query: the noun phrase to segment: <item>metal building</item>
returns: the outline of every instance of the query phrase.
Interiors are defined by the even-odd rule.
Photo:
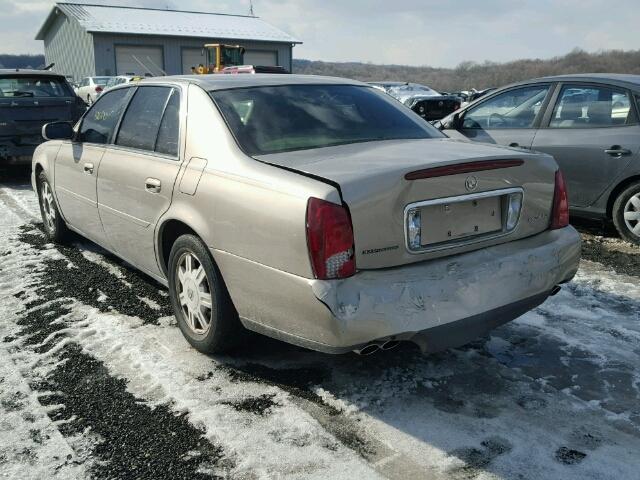
[[[206,63],[202,49],[204,43],[219,43],[238,44],[246,47],[245,64],[279,66],[292,70],[292,48],[301,42],[257,17],[148,8],[79,4],[60,2],[55,5],[37,34],[35,39],[44,41],[46,64],[55,63],[54,70],[76,80],[89,76],[134,75],[168,75],[190,73],[191,67]]]

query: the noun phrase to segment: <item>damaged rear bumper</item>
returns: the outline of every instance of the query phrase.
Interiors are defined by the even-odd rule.
[[[466,343],[494,328],[519,316],[543,302],[557,285],[570,280],[576,273],[580,257],[580,236],[571,226],[562,229],[546,231],[535,236],[462,254],[389,269],[361,271],[352,277],[337,282],[305,279],[271,269],[267,276],[253,270],[253,280],[238,289],[231,274],[229,282],[226,272],[232,266],[222,259],[221,267],[233,299],[244,323],[248,328],[302,346],[329,353],[341,353],[360,348],[370,342],[392,339],[413,341],[426,351],[434,351]],[[262,291],[249,291],[258,288]]]

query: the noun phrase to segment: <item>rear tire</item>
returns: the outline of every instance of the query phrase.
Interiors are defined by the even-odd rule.
[[[613,206],[612,216],[614,225],[622,238],[627,241],[635,244],[640,245],[640,182],[631,185],[624,190],[617,198]]]
[[[206,246],[198,237],[188,234],[178,238],[171,249],[168,267],[168,279],[171,303],[180,329],[187,340],[196,350],[205,353],[221,353],[231,350],[241,342],[245,333],[221,275]]]
[[[48,239],[56,243],[63,243],[68,238],[69,232],[65,222],[62,218],[56,201],[53,195],[53,190],[44,172],[40,172],[37,180],[39,204],[44,226],[45,233]]]

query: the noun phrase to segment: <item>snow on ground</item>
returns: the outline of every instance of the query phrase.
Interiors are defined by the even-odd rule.
[[[0,219],[0,337],[0,409],[14,388],[26,412],[34,412],[35,428],[16,413],[11,424],[20,442],[8,442],[0,419],[0,470],[22,466],[35,478],[58,467],[49,453],[71,451],[71,457],[58,471],[67,478],[125,471],[154,472],[154,478],[178,478],[174,464],[198,478],[216,475],[231,478],[304,478],[603,479],[638,478],[640,463],[640,292],[636,277],[620,275],[599,263],[584,261],[576,279],[542,306],[468,346],[425,357],[410,345],[368,357],[322,355],[261,337],[254,338],[242,354],[232,357],[198,355],[183,339],[170,313],[166,291],[89,242],[80,240],[69,249],[46,244],[36,226],[24,225],[38,214],[34,193],[12,185],[0,187],[0,208],[8,213]],[[51,438],[42,448],[31,444],[31,429]],[[151,443],[127,441],[139,429],[155,439]],[[46,461],[36,464],[18,455],[22,447]],[[163,470],[152,470],[163,452]],[[95,408],[109,419],[91,413]],[[119,449],[109,445],[120,442],[125,446]],[[52,385],[62,392],[51,394]]]

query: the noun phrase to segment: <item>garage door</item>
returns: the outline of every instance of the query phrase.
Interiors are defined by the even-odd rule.
[[[163,63],[162,47],[126,46],[116,46],[115,50],[116,54],[116,69],[118,75],[144,75],[151,74],[155,76],[163,75],[164,61]]]
[[[206,57],[203,53],[203,48],[182,48],[182,74],[191,74],[191,67],[196,67],[200,64],[206,65]]]
[[[273,66],[277,66],[278,64],[277,51],[247,50],[244,56],[244,63],[248,65]]]

